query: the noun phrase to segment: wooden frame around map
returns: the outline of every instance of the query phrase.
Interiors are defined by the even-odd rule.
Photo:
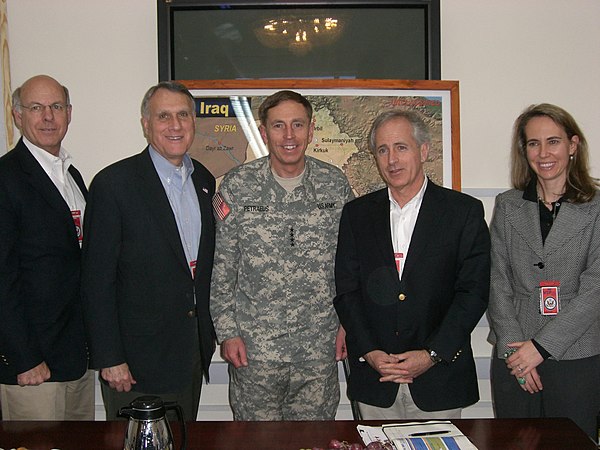
[[[459,81],[431,80],[395,80],[353,79],[262,79],[260,80],[180,80],[192,93],[196,97],[207,97],[219,95],[245,95],[249,96],[266,95],[282,89],[290,89],[295,90],[305,95],[346,95],[353,96],[370,95],[380,97],[396,97],[400,95],[425,98],[439,96],[449,99],[449,105],[444,105],[442,109],[442,121],[444,130],[443,149],[443,162],[444,168],[449,168],[451,172],[449,177],[445,170],[443,184],[456,190],[461,190],[460,135]]]

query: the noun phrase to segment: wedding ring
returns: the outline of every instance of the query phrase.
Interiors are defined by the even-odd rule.
[[[524,369],[522,367],[518,366],[516,367],[518,367],[518,371],[521,372],[523,372]]]

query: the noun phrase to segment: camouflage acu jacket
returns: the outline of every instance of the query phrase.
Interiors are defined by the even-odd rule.
[[[335,339],[338,322],[332,302],[335,295],[334,272],[334,261],[341,208],[353,195],[347,179],[338,168],[306,156],[306,169],[301,186],[289,193],[276,181],[271,171],[268,156],[231,170],[221,184],[215,200],[217,228],[215,258],[211,288],[211,312],[219,342],[240,335],[245,342],[249,360],[274,361],[286,362],[331,359],[335,354]]]

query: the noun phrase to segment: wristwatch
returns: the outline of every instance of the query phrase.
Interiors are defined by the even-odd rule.
[[[438,356],[438,354],[433,350],[429,349],[425,350],[428,352],[431,360],[434,364],[434,365],[438,363],[442,362],[442,358]]]

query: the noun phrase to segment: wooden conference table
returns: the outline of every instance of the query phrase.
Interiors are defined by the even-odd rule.
[[[318,447],[327,448],[328,441],[335,439],[362,443],[356,430],[356,424],[378,425],[382,422],[366,421],[331,421],[327,422],[188,422],[187,427],[188,431],[187,450],[296,450]],[[594,450],[597,446],[569,419],[462,419],[451,421],[481,450]],[[0,448],[7,450],[24,446],[29,450],[122,450],[126,425],[125,421],[109,422],[34,422],[0,421]],[[179,447],[179,428],[177,423],[171,423],[177,450]]]

